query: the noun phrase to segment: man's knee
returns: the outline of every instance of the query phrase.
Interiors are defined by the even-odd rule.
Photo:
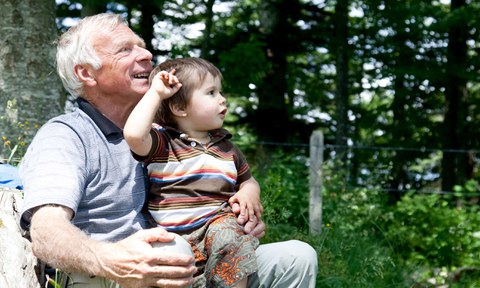
[[[262,287],[289,288],[294,287],[299,288],[312,288],[316,286],[316,279],[318,268],[317,252],[307,243],[296,240],[289,241],[272,243],[268,244],[260,245],[257,251],[257,262],[259,266],[258,277],[253,277],[249,278],[249,287]]]
[[[306,269],[311,270],[316,272],[318,268],[318,257],[316,252],[312,246],[307,243],[301,241],[295,240],[287,241],[289,245],[289,249],[287,253],[289,254],[289,258],[292,262],[292,268],[300,271],[304,271]]]

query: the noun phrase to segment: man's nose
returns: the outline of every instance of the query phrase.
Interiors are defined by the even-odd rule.
[[[136,49],[138,54],[137,59],[141,60],[145,60],[152,61],[153,57],[152,53],[146,49],[142,47],[138,46],[136,46],[135,49]]]

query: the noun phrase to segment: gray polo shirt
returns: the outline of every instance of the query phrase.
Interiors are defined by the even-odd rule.
[[[73,223],[94,239],[101,240],[116,241],[124,238],[141,229],[148,227],[147,217],[141,212],[145,202],[146,192],[146,180],[144,171],[140,163],[134,160],[124,139],[122,131],[85,100],[78,99],[79,108],[70,113],[56,117],[47,122],[37,133],[20,165],[20,174],[24,188],[24,203],[21,219],[22,228],[29,229],[32,209],[45,204],[57,204],[65,206],[74,211]]]

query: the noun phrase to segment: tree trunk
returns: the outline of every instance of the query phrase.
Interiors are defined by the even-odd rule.
[[[15,144],[25,144],[36,131],[37,125],[42,125],[46,120],[63,111],[66,95],[58,78],[55,69],[55,49],[52,43],[57,34],[55,19],[55,0],[10,0],[0,2],[0,136],[11,141],[11,146],[0,145],[0,161],[8,157],[9,151]]]
[[[407,143],[412,133],[409,128],[405,123],[406,119],[409,119],[407,108],[412,101],[410,95],[411,91],[406,87],[405,82],[407,81],[405,73],[405,67],[412,65],[411,60],[414,56],[411,49],[405,46],[411,36],[403,31],[400,24],[397,33],[393,38],[396,45],[398,47],[394,54],[396,55],[393,66],[395,74],[393,86],[395,91],[393,101],[391,105],[391,109],[393,113],[393,121],[391,131],[392,138],[395,143]],[[390,204],[394,204],[400,200],[402,195],[407,189],[406,184],[408,183],[407,166],[409,155],[403,151],[394,151],[391,163],[392,166],[390,174],[388,199]],[[398,22],[405,21],[402,17]]]
[[[150,51],[154,56],[158,54],[156,50],[153,46],[152,40],[154,39],[154,27],[155,23],[154,20],[154,16],[159,10],[157,6],[149,1],[142,1],[140,5],[141,17],[139,25],[140,30],[139,33],[144,40],[146,45],[146,49]]]
[[[21,208],[22,196],[21,191],[7,188],[0,188],[0,260],[0,287],[28,287],[30,288],[41,287],[37,277],[37,272],[39,269],[38,261],[33,255],[30,242],[23,237],[19,224],[19,213]]]
[[[287,82],[286,78],[287,72],[287,50],[289,46],[288,40],[289,38],[288,34],[291,29],[288,28],[288,12],[298,6],[297,1],[275,0],[260,1],[260,12],[261,31],[265,38],[266,46],[266,57],[271,66],[262,82],[258,88],[258,94],[259,102],[255,117],[257,134],[260,140],[282,142],[286,142],[288,133],[285,132],[289,127],[289,120],[286,102],[287,86]]]
[[[336,157],[341,161],[340,164],[345,170],[347,167],[348,155],[347,151],[348,137],[348,118],[349,96],[348,92],[349,78],[349,67],[348,63],[349,59],[348,54],[348,20],[349,22],[348,13],[349,0],[338,0],[335,7],[335,32],[333,40],[335,54],[336,76],[335,107],[335,119],[336,123],[335,142],[336,147],[335,150],[337,154]]]
[[[451,150],[465,149],[463,138],[465,130],[465,123],[467,92],[466,79],[460,75],[466,74],[467,56],[467,32],[466,21],[468,20],[457,16],[457,22],[453,24],[449,32],[449,43],[447,53],[447,57],[448,61],[446,69],[445,82],[445,92],[446,102],[444,122],[443,149],[450,150],[443,153],[442,164],[442,191],[452,191],[455,184],[463,185],[469,173],[467,171],[469,154],[454,152]],[[466,6],[466,0],[451,0],[451,13],[455,13],[459,9]]]
[[[208,0],[204,1],[206,7],[205,18],[205,26],[202,44],[201,45],[201,57],[205,58],[206,59],[210,59],[211,57],[210,53],[211,47],[212,31],[214,23],[214,16],[213,7],[215,3],[215,0]]]
[[[349,69],[348,68],[348,4],[349,0],[339,0],[336,5],[335,14],[335,34],[334,38],[336,58],[336,82],[335,105],[336,109],[335,113],[336,127],[336,133],[335,144],[338,146],[336,150],[340,155],[339,159],[346,160],[346,149],[348,137],[348,78]]]
[[[409,100],[408,92],[404,86],[405,78],[403,74],[396,73],[394,83],[395,92],[394,99],[391,108],[393,112],[393,120],[391,132],[392,136],[392,139],[398,143],[407,143],[406,140],[411,134],[404,122],[407,117],[407,113],[405,108],[408,104]],[[391,163],[392,163],[391,176],[389,183],[389,188],[390,190],[388,194],[389,203],[394,204],[400,200],[403,193],[404,193],[409,189],[405,186],[408,183],[407,164],[409,156],[403,151],[394,151]],[[397,63],[408,63],[410,58],[402,52],[408,49],[399,49]],[[399,66],[396,70],[402,71]],[[397,41],[397,43],[402,43],[401,41]]]
[[[108,1],[104,0],[83,0],[82,3],[81,18],[101,13],[106,11],[106,6]]]

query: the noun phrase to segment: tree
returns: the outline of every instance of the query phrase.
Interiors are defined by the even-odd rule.
[[[292,33],[291,18],[293,13],[298,13],[299,5],[297,0],[293,1],[279,0],[267,0],[260,2],[259,12],[260,16],[260,31],[263,35],[266,44],[264,53],[271,65],[266,74],[262,82],[258,87],[258,96],[259,102],[258,109],[256,113],[256,125],[259,138],[268,141],[275,141],[284,142],[288,139],[285,130],[290,128],[288,124],[289,119],[288,115],[286,99],[287,93],[287,59],[290,36]]]
[[[336,4],[335,15],[335,32],[334,39],[336,62],[336,80],[335,103],[336,109],[335,113],[336,127],[336,131],[335,144],[342,148],[336,150],[342,154],[342,159],[345,155],[345,148],[347,144],[348,136],[348,121],[349,93],[348,89],[349,85],[348,78],[349,74],[348,63],[349,59],[348,55],[349,51],[348,42],[348,13],[349,11],[348,0],[338,0]]]
[[[11,141],[10,146],[0,145],[0,159],[5,159],[15,144],[23,146],[26,138],[31,137],[35,131],[36,125],[40,125],[53,116],[58,115],[63,109],[66,96],[56,73],[54,64],[55,52],[53,42],[57,34],[55,23],[55,0],[29,1],[13,0],[0,2],[0,55],[0,135],[7,141]]]
[[[81,1],[82,5],[81,15],[82,19],[84,17],[93,15],[107,11],[106,10],[107,0],[83,0]]]
[[[467,18],[465,14],[465,9],[467,5],[465,0],[452,0],[450,17],[451,25],[449,31],[447,55],[448,62],[445,71],[445,100],[446,98],[444,125],[443,148],[450,150],[444,152],[442,162],[442,191],[452,191],[455,184],[463,185],[472,173],[473,167],[469,167],[468,162],[469,154],[453,152],[450,152],[454,150],[466,149],[464,138],[466,128],[467,102],[467,80],[464,76],[467,72],[467,43],[468,35]]]

